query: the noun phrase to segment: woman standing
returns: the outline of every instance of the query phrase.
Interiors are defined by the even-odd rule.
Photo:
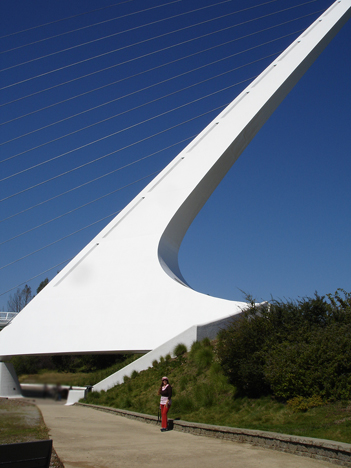
[[[168,431],[168,422],[167,415],[170,405],[171,405],[172,389],[171,385],[170,385],[167,377],[163,377],[161,385],[158,391],[158,395],[162,396],[160,400],[161,416],[161,432]]]

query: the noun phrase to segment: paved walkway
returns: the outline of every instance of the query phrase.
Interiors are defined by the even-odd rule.
[[[35,400],[42,413],[57,453],[66,468],[142,468],[146,467],[161,468],[218,468],[335,468],[334,464],[252,446],[248,444],[225,441],[173,431],[161,433],[159,426],[143,423],[112,414],[78,406],[65,406],[61,403],[50,400]]]

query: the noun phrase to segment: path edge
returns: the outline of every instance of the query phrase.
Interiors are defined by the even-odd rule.
[[[244,443],[248,443],[252,445],[280,451],[324,461],[338,465],[351,468],[351,444],[322,439],[313,438],[262,431],[197,423],[180,420],[170,420],[171,425],[173,430],[201,436],[211,437],[219,439]],[[159,419],[155,416],[139,413],[126,410],[96,405],[81,403],[75,403],[75,406],[82,406],[114,414],[131,419],[150,424],[157,424]]]

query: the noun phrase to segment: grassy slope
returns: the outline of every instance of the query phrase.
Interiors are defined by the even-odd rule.
[[[287,405],[268,397],[257,399],[239,398],[235,397],[235,388],[228,383],[219,364],[215,361],[211,348],[199,347],[194,351],[174,359],[165,360],[144,371],[134,375],[132,379],[126,379],[124,384],[118,385],[106,392],[92,392],[86,402],[157,415],[159,400],[157,393],[162,375],[167,375],[173,388],[174,397],[170,413],[170,418],[178,418],[189,421],[228,426],[254,429],[326,439],[351,443],[351,402],[343,402],[331,403],[304,411],[295,412]]]
[[[191,421],[211,424],[254,429],[319,438],[351,443],[351,402],[336,402],[313,408],[303,412],[295,412],[289,406],[269,397],[254,399],[235,397],[235,388],[228,383],[219,364],[215,360],[211,347],[197,344],[192,351],[174,359],[163,359],[152,367],[135,375],[130,379],[125,379],[125,383],[118,385],[106,392],[90,393],[86,402],[144,413],[157,415],[159,402],[157,392],[162,376],[167,375],[173,388],[173,402],[170,412],[170,417]],[[72,385],[93,385],[117,370],[110,368],[100,373],[83,374],[54,373],[31,376],[21,376],[20,381],[58,383]]]

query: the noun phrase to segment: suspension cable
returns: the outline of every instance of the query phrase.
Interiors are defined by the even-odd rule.
[[[83,63],[85,63],[94,59],[102,57],[116,52],[122,50],[152,41],[150,40],[160,39],[168,35],[183,31],[190,28],[210,22],[225,17],[238,13],[234,12],[229,14],[224,15],[201,22],[194,25],[186,26],[173,31],[169,32],[141,41],[119,48],[95,56],[52,70],[40,74],[5,86],[0,89],[1,90],[7,89],[17,85],[25,83],[33,80],[77,65]],[[271,16],[311,3],[318,1],[319,0],[309,0],[308,2],[290,7],[249,20],[237,24],[224,29],[236,27]],[[120,65],[134,61],[140,58],[144,58],[159,52],[193,41],[195,39],[191,39],[186,41],[155,51],[146,54],[120,63]],[[218,32],[216,31],[196,38],[196,40],[203,37],[207,37]]]
[[[5,291],[1,293],[0,292],[0,297],[6,294],[23,285],[24,284],[28,283],[34,279],[35,279],[44,274],[66,263],[66,264],[74,258],[72,257],[71,257],[55,265],[28,279]]]
[[[26,212],[30,210],[38,207],[46,203],[79,189],[92,183],[115,173],[121,170],[143,161],[160,153],[195,138],[196,135],[193,135],[178,141],[170,145],[141,158],[130,163],[113,170],[100,176],[90,180],[80,185],[74,187],[59,194],[55,196],[40,202],[25,209],[19,212],[12,214],[6,218],[0,220],[0,224],[1,223]]]
[[[310,14],[298,18],[280,23],[271,27],[229,40],[216,45],[174,60],[142,72],[138,74],[123,78],[114,82],[74,96],[72,97],[20,116],[6,122],[0,123],[0,126],[39,112],[76,98],[107,87],[156,69],[201,54],[243,39],[293,22],[310,15]],[[158,82],[130,93],[88,109],[60,120],[18,136],[4,142],[0,143],[1,146],[49,127],[96,109],[112,103],[118,100],[132,95],[158,85],[170,81],[186,74],[189,74],[199,69],[199,66],[181,74],[175,75],[167,79]],[[302,30],[300,29],[286,35],[281,36],[271,41],[259,44],[256,48],[298,33]],[[239,54],[231,54],[221,59],[222,61]],[[214,61],[202,66],[203,67],[210,66],[218,61]],[[240,52],[240,54],[244,53],[253,49],[253,47]],[[7,158],[0,162],[0,163],[17,156],[15,154],[14,156]]]
[[[57,88],[77,81],[81,79],[86,78],[104,71],[110,70],[119,66],[140,58],[144,58],[150,55],[167,50],[167,48],[163,48],[146,55],[139,56],[131,60],[112,65],[96,71],[75,78],[52,86],[36,92],[32,93],[2,104],[0,104],[0,107],[15,103],[27,98],[35,96],[44,92],[52,90]],[[179,45],[183,45],[190,42],[230,29],[237,26],[236,25],[224,28],[198,37],[187,41],[181,42],[170,47],[175,47]],[[292,21],[304,18],[319,13],[325,10],[317,10],[312,13],[302,16]],[[115,84],[126,79],[133,78],[142,74],[146,72],[142,70],[142,72],[136,74],[118,81],[112,83],[110,84]],[[274,28],[276,26],[273,26],[257,32],[258,33],[269,30]],[[152,68],[145,71],[152,71],[163,66],[163,63],[162,65]],[[167,65],[173,63],[172,61],[165,64]],[[94,91],[93,89],[87,93]],[[16,119],[6,122],[8,123]],[[255,32],[250,35],[256,34]],[[247,37],[246,35],[241,38]],[[61,102],[57,103],[60,104]]]
[[[20,34],[25,32],[43,27],[60,22],[61,22],[81,16],[82,16],[102,10],[106,9],[125,3],[129,3],[134,0],[124,0],[108,6],[92,10],[82,13],[67,17],[57,20],[49,22],[36,26],[32,27],[19,31],[11,33],[6,35],[0,36],[0,39],[6,38],[15,35]]]
[[[0,52],[2,54],[10,52],[26,47],[50,40],[59,37],[73,33],[79,31],[103,24],[135,15],[166,6],[171,4],[180,2],[182,0],[176,0],[160,5],[159,5],[135,12],[130,13],[125,15],[122,15],[102,21],[68,31],[58,34],[42,39],[28,43],[22,45],[17,47]],[[22,65],[28,62],[24,62],[16,65],[14,67]],[[0,71],[6,70],[13,67],[9,67]],[[228,0],[226,1],[232,1]]]
[[[125,146],[125,147],[119,149],[98,158],[85,164],[86,165],[90,164],[99,160],[106,158],[106,157],[136,145],[140,143],[148,140],[154,137],[162,134],[168,131],[190,122],[205,115],[209,114],[222,108],[226,106],[219,106],[189,119],[181,122],[164,130],[161,131]],[[51,181],[76,170],[80,168],[80,166],[69,171],[67,171],[44,181],[22,190],[18,192],[8,196],[0,200],[2,202],[9,199],[35,188],[45,184]],[[235,84],[234,86],[241,84],[245,82],[250,81],[256,78],[258,76],[254,76]]]
[[[159,170],[149,174],[124,186],[114,190],[108,193],[77,207],[66,212],[47,221],[46,221],[39,225],[34,226],[34,227],[23,232],[15,236],[0,243],[0,246],[6,243],[16,239],[35,230],[53,222],[75,212],[85,207],[103,199],[111,195],[131,186],[143,180],[159,173]],[[0,267],[0,271],[4,267]]]
[[[264,29],[229,40],[216,45],[193,53],[142,71],[138,73],[120,79],[102,86],[93,89],[80,94],[78,94],[60,101],[12,119],[2,123],[0,125],[1,126],[48,109],[77,98],[119,83],[142,75],[143,74],[159,69],[166,66],[201,54],[229,44],[267,31],[293,22],[315,14],[318,12],[314,12],[278,24]],[[34,95],[38,93],[35,93],[4,104],[0,104],[0,107],[10,104]],[[2,143],[4,144],[14,140],[15,139]],[[295,33],[301,32],[298,29]],[[26,134],[22,136],[28,135]]]
[[[49,141],[28,149],[9,157],[1,162],[11,159],[47,145],[105,122],[122,115],[139,109],[148,105],[156,102],[188,89],[233,72],[276,55],[282,51],[279,51],[237,67],[234,68],[227,71],[180,89],[168,94],[159,97],[142,104],[126,110],[71,132],[67,133]],[[39,129],[29,132],[22,136],[27,136],[41,130],[45,129],[96,109],[120,100],[159,85],[201,69],[223,61],[233,57],[247,52],[297,33],[295,32],[289,34],[245,50],[214,61],[208,64],[203,65],[191,70],[161,81],[155,84],[137,90],[126,95],[121,96],[103,104],[99,105],[45,126]],[[37,166],[32,166],[14,174],[8,176],[0,180],[0,182],[11,178],[36,167]]]
[[[0,182],[7,180],[15,176],[19,175],[28,171],[44,165],[76,151],[87,147],[116,135],[124,132],[128,130],[133,129],[138,126],[144,124],[175,111],[195,103],[226,90],[236,86],[241,83],[235,83],[228,86],[220,89],[201,97],[195,99],[168,110],[124,128],[88,143],[84,144],[77,148],[72,149],[45,161],[43,161],[31,167],[18,172],[10,176],[0,179]],[[78,168],[84,167],[89,164],[91,164],[91,162],[83,164]],[[69,170],[65,174],[72,172],[74,170]],[[170,94],[175,94],[175,92]]]

